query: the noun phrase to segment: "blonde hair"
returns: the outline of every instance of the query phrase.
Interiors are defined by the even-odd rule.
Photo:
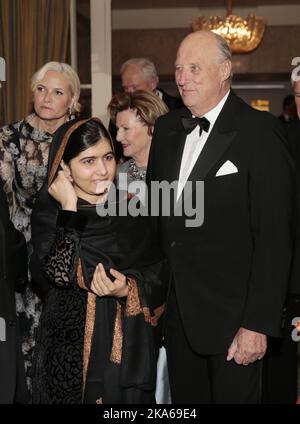
[[[71,92],[75,100],[72,104],[70,112],[71,114],[75,112],[79,113],[81,109],[81,106],[78,100],[80,96],[80,81],[77,72],[69,65],[65,63],[52,61],[45,64],[32,76],[31,83],[31,87],[32,93],[36,88],[36,87],[40,81],[44,78],[45,74],[49,71],[54,71],[62,73],[68,81],[70,86]]]
[[[109,103],[108,108],[112,121],[115,122],[117,114],[125,110],[131,109],[135,111],[137,116],[141,121],[147,125],[150,130],[154,125],[158,117],[167,113],[168,109],[164,102],[153,92],[141,90],[138,90],[134,92],[123,92],[115,95]]]

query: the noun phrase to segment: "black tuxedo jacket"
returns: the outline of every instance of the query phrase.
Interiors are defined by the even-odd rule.
[[[0,403],[27,402],[27,393],[25,379],[24,363],[21,352],[18,324],[16,319],[15,300],[14,291],[23,289],[27,279],[27,257],[26,244],[23,235],[16,230],[10,220],[6,201],[6,197],[2,189],[2,183],[0,183],[0,321]]]
[[[254,110],[231,91],[229,96],[189,177],[190,182],[204,181],[204,223],[198,227],[186,227],[186,216],[175,216],[173,207],[170,218],[161,216],[155,221],[155,229],[158,233],[163,250],[170,259],[178,304],[186,334],[191,345],[198,353],[209,354],[225,352],[240,327],[277,337],[280,332],[282,306],[285,299],[291,256],[291,227],[293,184],[293,165],[286,146],[281,124],[276,118],[267,113]],[[150,155],[147,182],[164,180],[168,182],[178,180],[182,155],[186,138],[180,118],[191,114],[185,107],[159,118],[155,126]],[[238,172],[216,176],[218,171],[227,160],[236,167]],[[194,202],[197,191],[193,190]]]
[[[291,280],[289,289],[291,294],[296,294],[294,295],[300,296],[300,120],[296,119],[287,124],[287,137],[289,145],[290,151],[295,162],[296,176],[296,191],[295,214],[295,222],[294,229],[295,237],[295,246],[292,263]],[[299,316],[299,313],[296,315]]]

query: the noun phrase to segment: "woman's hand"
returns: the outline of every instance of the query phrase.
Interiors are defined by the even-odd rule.
[[[57,176],[51,185],[48,190],[49,194],[58,202],[59,202],[64,210],[77,211],[77,196],[74,189],[71,176],[67,174],[67,173],[64,169],[63,171],[59,171]]]
[[[114,269],[110,269],[111,275],[116,279],[112,282],[106,274],[105,269],[101,263],[97,265],[94,273],[91,288],[92,291],[99,296],[126,297],[128,294],[128,287],[126,283],[126,276]]]

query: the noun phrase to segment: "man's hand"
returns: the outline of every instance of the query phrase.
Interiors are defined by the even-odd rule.
[[[262,359],[265,354],[267,347],[267,339],[266,335],[243,328],[240,328],[233,340],[228,350],[227,362],[234,358],[235,362],[240,365],[247,365],[256,361]]]

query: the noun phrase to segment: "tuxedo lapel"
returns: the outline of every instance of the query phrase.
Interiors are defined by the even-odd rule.
[[[166,181],[171,185],[174,181],[178,181],[183,152],[187,135],[184,129],[182,124],[181,117],[185,117],[192,116],[187,108],[184,107],[175,111],[174,112],[174,116],[168,127],[165,131],[163,143],[167,146],[162,162],[164,167],[163,175],[162,179]],[[171,201],[170,210],[170,216],[172,216],[175,202]]]
[[[211,169],[228,148],[236,135],[236,131],[232,131],[225,133],[220,133],[215,125],[205,145],[194,166],[188,179],[191,181],[203,181]]]
[[[168,163],[169,161],[168,170],[169,182],[178,181],[181,163],[186,137],[186,135],[183,130],[179,131],[172,130],[168,135],[169,139],[173,139],[172,144],[172,157],[166,159]]]
[[[235,124],[236,108],[237,107],[235,94],[231,91],[225,104],[219,115],[211,132],[193,168],[189,177],[189,180],[194,181],[203,181],[211,169],[228,148],[233,140],[237,132]]]
[[[236,95],[231,91],[225,104],[217,119],[213,128],[196,162],[189,176],[188,181],[194,182],[199,181],[204,181],[204,180],[211,169],[225,152],[227,150],[234,139],[237,133],[235,126],[235,121],[234,117],[236,108]],[[182,201],[182,194],[176,204],[175,210],[179,206]],[[197,184],[193,184],[193,192],[195,189]],[[180,162],[179,164],[179,168],[180,170]],[[178,171],[178,177],[179,175],[179,170]]]
[[[194,166],[188,179],[188,181],[192,182],[192,190],[188,196],[192,195],[197,186],[194,183],[198,181],[204,181],[207,175],[211,169],[228,148],[232,142],[236,134],[236,131],[232,131],[227,133],[222,134],[214,127],[201,153]],[[184,188],[183,190],[180,197],[176,203],[175,207],[171,214],[175,214],[174,210],[181,206],[182,198],[184,191]]]
[[[181,117],[190,117],[191,115],[190,111],[186,107],[178,109],[173,121],[166,134],[166,142],[170,147],[170,157],[165,158],[165,166],[167,165],[168,172],[167,173],[169,182],[177,181],[179,177],[180,167],[187,134],[186,133],[182,124]]]
[[[174,181],[178,181],[182,157],[186,139],[186,134],[182,129],[176,130],[178,131],[172,130],[167,136],[172,139],[172,158],[167,158],[167,163],[169,163],[168,168],[168,181],[171,185]],[[176,200],[176,192],[174,192],[174,198],[171,202],[170,207],[170,218],[173,214]]]

